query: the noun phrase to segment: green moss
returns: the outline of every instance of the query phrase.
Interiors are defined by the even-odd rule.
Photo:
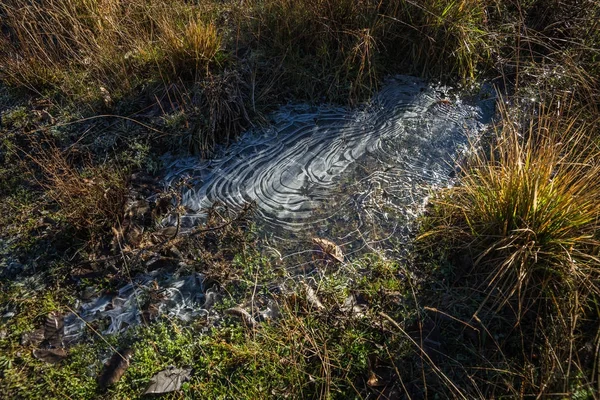
[[[398,337],[388,337],[373,325],[368,315],[357,319],[341,315],[334,317],[337,306],[350,291],[369,292],[388,286],[377,278],[370,282],[364,281],[353,288],[349,274],[325,277],[319,284],[319,295],[330,310],[320,313],[310,313],[299,303],[288,303],[282,298],[282,317],[272,322],[263,322],[255,330],[249,330],[233,317],[225,316],[218,326],[206,331],[200,321],[187,325],[174,320],[161,320],[149,326],[136,327],[119,336],[106,336],[102,340],[91,333],[90,340],[69,349],[69,358],[55,365],[47,365],[33,358],[29,350],[18,343],[21,333],[37,327],[47,312],[61,308],[52,290],[29,297],[29,302],[21,302],[17,315],[10,325],[10,333],[0,344],[4,356],[0,361],[0,375],[7,393],[26,398],[62,398],[67,394],[72,397],[91,398],[101,395],[107,398],[139,398],[153,375],[171,365],[193,368],[192,379],[182,387],[182,391],[166,398],[202,396],[209,399],[232,398],[269,398],[273,396],[318,397],[320,393],[328,393],[333,397],[355,397],[358,391],[365,393],[364,381],[369,377],[370,360],[374,357],[388,358],[382,351],[373,346],[377,343],[391,343],[397,341]],[[103,395],[96,388],[96,377],[101,373],[103,360],[110,356],[115,348],[122,349],[129,346],[135,351],[130,366],[121,380]],[[384,273],[394,273],[388,263],[371,258],[362,262],[376,262]],[[246,262],[268,268],[269,264],[263,259],[246,257]],[[11,296],[23,297],[15,288],[2,298],[2,304],[8,304]],[[242,294],[247,297],[252,296],[254,288],[250,284]],[[248,276],[256,276],[256,270],[246,264]],[[391,314],[398,316],[395,310],[385,309]],[[378,307],[374,298],[371,307]]]

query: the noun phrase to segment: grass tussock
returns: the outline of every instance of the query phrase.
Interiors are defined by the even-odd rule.
[[[433,202],[432,213],[425,219],[424,232],[420,238],[423,243],[445,243],[445,256],[453,260],[456,288],[449,289],[458,314],[477,324],[503,325],[501,340],[495,343],[500,353],[481,353],[488,362],[508,363],[519,379],[503,377],[503,387],[510,387],[514,392],[541,395],[552,393],[593,393],[597,380],[595,369],[599,359],[592,349],[597,344],[600,265],[599,249],[600,197],[600,149],[594,136],[595,126],[557,107],[540,109],[518,121],[517,110],[504,107],[501,111],[502,119],[495,129],[489,143],[482,147],[474,145],[469,155],[460,167],[461,179],[459,184],[438,194]],[[488,387],[490,378],[485,378],[484,387]]]
[[[600,176],[599,149],[591,137],[589,124],[579,124],[576,118],[563,119],[558,117],[560,110],[540,109],[538,115],[525,127],[513,118],[508,109],[504,109],[502,123],[496,128],[490,150],[476,148],[461,168],[461,185],[443,192],[435,201],[438,226],[424,236],[452,232],[458,246],[468,247],[475,255],[475,267],[488,274],[487,284],[497,287],[504,302],[516,294],[520,297],[549,290],[559,296],[583,290],[585,294],[599,294],[597,283],[600,261],[597,257],[599,242],[598,232],[600,220]]]
[[[0,63],[3,72],[1,78],[8,83],[26,87],[36,92],[46,88],[81,98],[100,96],[102,91],[121,92],[130,90],[145,79],[163,76],[169,77],[205,75],[208,67],[216,58],[221,48],[221,39],[214,24],[202,16],[209,11],[198,6],[191,6],[181,1],[168,3],[155,0],[144,0],[124,3],[111,0],[104,1],[66,0],[33,2],[18,0],[9,0],[0,7],[2,17],[3,33],[0,37]]]

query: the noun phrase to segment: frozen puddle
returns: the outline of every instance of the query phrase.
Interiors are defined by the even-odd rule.
[[[424,189],[452,184],[453,160],[464,150],[470,136],[476,135],[491,117],[491,110],[484,110],[483,104],[466,104],[457,96],[449,97],[447,88],[432,86],[417,78],[399,76],[389,80],[369,104],[359,109],[297,105],[283,107],[273,115],[271,127],[253,129],[242,135],[239,141],[218,151],[214,159],[203,161],[193,158],[182,158],[171,161],[165,181],[167,186],[172,186],[183,179],[189,184],[182,194],[182,203],[190,211],[182,220],[182,225],[188,228],[198,223],[204,216],[204,211],[217,201],[227,204],[233,210],[239,209],[247,202],[256,202],[259,222],[276,230],[298,231],[342,212],[348,215],[362,211],[356,208],[338,209],[360,190],[356,185],[365,179],[375,179],[394,200],[395,208],[409,208],[422,203],[427,193]]]
[[[189,212],[180,219],[184,231],[202,222],[206,210],[217,200],[235,211],[240,209],[248,202],[256,202],[257,220],[262,230],[280,238],[287,237],[276,245],[281,249],[295,241],[305,246],[297,232],[344,241],[344,235],[361,238],[362,244],[346,244],[346,249],[387,245],[383,238],[392,239],[394,244],[405,243],[411,236],[411,226],[433,189],[454,184],[454,161],[464,153],[470,139],[475,138],[493,116],[495,98],[491,89],[468,104],[455,95],[448,95],[448,88],[432,86],[419,79],[401,76],[390,79],[369,104],[358,109],[325,106],[315,107],[304,105],[285,106],[273,115],[271,127],[251,129],[235,143],[218,151],[215,158],[203,161],[196,158],[170,159],[164,185],[173,186],[183,180],[182,202]],[[200,274],[179,277],[154,274],[140,275],[113,296],[102,296],[83,304],[65,319],[66,342],[74,342],[81,336],[86,324],[100,324],[100,331],[105,334],[115,333],[142,322],[151,313],[162,314],[185,321],[209,314],[217,294],[204,286],[204,277]]]
[[[204,287],[204,275],[196,273],[192,275],[177,277],[173,275],[160,276],[158,270],[153,273],[137,276],[132,282],[126,285],[113,295],[105,295],[80,305],[75,313],[65,315],[65,332],[64,341],[67,345],[75,342],[82,336],[86,326],[96,323],[104,323],[105,327],[100,329],[102,334],[112,334],[121,332],[130,326],[148,322],[159,314],[186,321],[202,316],[208,317],[211,309],[217,298],[216,289]]]

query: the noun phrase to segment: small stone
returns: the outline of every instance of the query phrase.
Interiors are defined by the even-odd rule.
[[[14,312],[10,311],[2,315],[2,319],[8,320],[9,319],[13,318],[16,314]]]
[[[365,304],[359,304],[355,296],[351,295],[346,298],[344,302],[340,308],[340,311],[347,314],[352,317],[360,317],[364,316],[366,309],[367,308]]]
[[[311,287],[304,283],[306,295],[306,299],[309,304],[309,305],[318,310],[324,310],[325,306],[323,305],[315,292]]]

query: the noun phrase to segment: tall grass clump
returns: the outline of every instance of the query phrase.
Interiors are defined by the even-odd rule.
[[[298,96],[312,98],[324,95],[335,101],[349,97],[354,100],[372,92],[381,78],[387,73],[401,72],[429,76],[455,76],[463,79],[476,76],[481,65],[489,62],[490,53],[486,44],[487,37],[484,33],[486,2],[429,0],[421,2],[408,2],[397,0],[382,2],[364,2],[345,0],[299,1],[283,0],[255,0],[250,8],[252,17],[242,21],[250,45],[266,53],[266,59],[274,58],[281,81],[296,90]]]
[[[577,119],[560,117],[559,110],[541,109],[531,122],[521,125],[506,107],[502,112],[502,122],[496,129],[489,149],[475,148],[469,158],[461,167],[462,175],[460,185],[442,192],[435,201],[436,216],[432,218],[433,226],[422,238],[450,234],[456,240],[451,246],[467,249],[473,254],[475,270],[484,274],[486,284],[499,290],[492,294],[503,303],[516,298],[520,302],[541,296],[557,302],[576,293],[582,298],[599,294],[600,261],[598,257],[600,218],[600,150],[594,140],[590,125],[578,123]]]
[[[0,15],[2,19],[2,32],[0,36],[0,79],[7,83],[28,88],[38,93],[47,89],[81,100],[91,97],[102,97],[103,92],[115,93],[126,92],[145,80],[159,80],[163,78],[204,76],[221,49],[221,38],[209,17],[210,9],[187,4],[183,1],[166,2],[159,0],[137,0],[129,2],[110,0],[97,1],[79,0],[45,0],[32,2],[24,0],[9,0],[0,4]]]
[[[528,111],[500,105],[501,118],[483,145],[475,143],[459,168],[459,185],[436,194],[429,213],[423,220],[423,232],[419,238],[425,249],[435,249],[453,268],[439,272],[449,279],[453,301],[460,306],[465,318],[483,329],[502,326],[497,344],[499,352],[481,352],[483,359],[509,366],[514,379],[499,378],[516,393],[544,396],[554,393],[589,395],[597,389],[598,341],[598,303],[600,296],[600,149],[596,135],[598,124],[555,104]],[[471,351],[459,346],[460,352]],[[489,376],[483,380],[487,388]]]

